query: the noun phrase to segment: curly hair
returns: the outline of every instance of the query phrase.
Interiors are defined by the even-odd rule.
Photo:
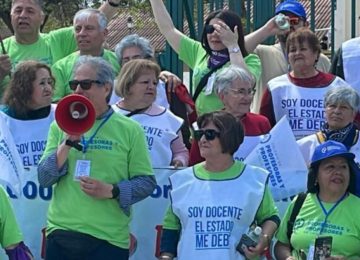
[[[13,73],[9,84],[5,90],[2,102],[17,114],[22,116],[26,115],[29,109],[29,104],[31,101],[31,97],[33,93],[33,83],[36,79],[36,74],[38,70],[42,69],[46,69],[54,82],[55,80],[48,65],[37,61],[29,60],[30,61],[25,61],[16,66],[15,72]],[[54,89],[54,84],[52,86]]]

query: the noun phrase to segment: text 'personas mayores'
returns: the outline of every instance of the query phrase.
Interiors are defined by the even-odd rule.
[[[243,209],[233,206],[201,206],[197,207],[188,207],[188,217],[194,219],[195,250],[222,249],[228,249],[230,246],[230,239],[231,233],[233,229],[235,220],[237,221],[241,219]]]

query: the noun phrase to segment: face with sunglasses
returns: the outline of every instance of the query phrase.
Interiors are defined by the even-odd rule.
[[[222,153],[222,149],[219,137],[220,137],[221,134],[217,127],[211,122],[210,122],[204,126],[200,129],[194,131],[194,137],[198,144],[201,156],[205,158],[209,157],[209,155],[215,155],[221,153]]]
[[[289,12],[281,12],[289,18],[290,27],[290,31],[288,33],[284,34],[277,35],[278,38],[280,42],[286,43],[287,38],[290,32],[296,31],[297,29],[301,28],[306,27],[309,25],[307,21],[306,21],[301,17]]]
[[[205,25],[205,27],[204,29],[207,35],[207,40],[209,44],[209,47],[214,51],[218,51],[226,49],[226,47],[223,43],[220,37],[218,32],[214,26],[216,24],[222,27],[228,26],[222,20],[217,18],[214,18],[210,20],[209,24]]]
[[[108,84],[106,84],[97,79],[97,75],[96,71],[91,65],[83,64],[78,67],[74,74],[73,80],[69,81],[69,87],[73,90],[75,94],[79,94],[84,96],[91,100],[95,108],[96,112],[100,114],[103,110],[107,111],[108,105],[106,99],[111,91],[111,86]]]

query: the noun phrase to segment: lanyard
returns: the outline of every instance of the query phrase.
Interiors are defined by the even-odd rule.
[[[327,220],[329,216],[335,209],[346,196],[348,194],[346,193],[329,209],[331,210],[327,211],[319,198],[319,197],[317,193],[317,198],[324,214],[325,216],[325,220],[322,222],[321,227],[320,234],[318,235],[321,235],[324,230],[325,226],[327,222]]]
[[[85,137],[83,135],[81,138],[81,142],[83,146],[83,147],[82,151],[84,155],[85,154],[88,147],[91,142],[92,144],[92,141],[96,135],[97,133],[100,129],[107,121],[113,113],[113,109],[102,121],[95,131],[93,135],[86,141]]]

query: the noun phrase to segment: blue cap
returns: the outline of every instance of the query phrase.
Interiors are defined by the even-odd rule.
[[[343,157],[349,160],[353,160],[356,156],[354,154],[348,151],[344,144],[334,141],[330,140],[323,143],[316,147],[311,161],[311,166],[325,159],[333,157]]]
[[[282,2],[276,7],[276,11],[275,14],[283,13],[285,12],[289,12],[306,20],[306,12],[302,4],[297,1],[293,0],[286,0]]]

